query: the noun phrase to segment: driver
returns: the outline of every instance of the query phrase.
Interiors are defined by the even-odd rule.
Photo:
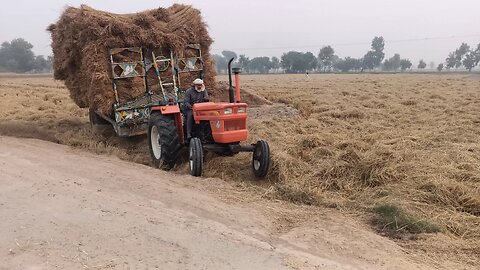
[[[186,117],[186,127],[187,143],[191,138],[191,134],[194,123],[194,119],[193,115],[192,108],[195,103],[199,103],[206,102],[209,100],[207,91],[205,87],[204,83],[202,79],[195,79],[192,86],[185,92],[184,105]]]

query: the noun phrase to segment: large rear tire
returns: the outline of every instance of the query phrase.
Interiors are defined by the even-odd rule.
[[[190,140],[189,149],[189,162],[190,174],[197,177],[202,175],[203,167],[203,149],[201,141],[199,138],[194,137]]]
[[[153,166],[160,169],[169,170],[173,168],[177,160],[181,146],[179,142],[179,138],[173,115],[163,115],[159,113],[153,113],[150,117],[148,131],[147,135],[148,139],[149,148]]]
[[[268,172],[270,161],[270,151],[269,146],[267,142],[263,140],[261,140],[256,143],[255,148],[253,154],[252,163],[252,167],[254,175],[259,178],[262,178],[266,176]]]

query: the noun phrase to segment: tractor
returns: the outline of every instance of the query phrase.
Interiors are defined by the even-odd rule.
[[[231,67],[233,57],[228,63],[229,91],[229,102],[211,102],[207,101],[193,105],[194,124],[192,138],[187,142],[185,133],[186,127],[183,100],[185,89],[180,79],[182,73],[189,73],[195,77],[203,79],[204,67],[200,45],[190,43],[180,55],[174,55],[173,50],[161,50],[161,55],[156,55],[154,51],[149,53],[141,48],[116,48],[110,50],[110,58],[113,82],[112,83],[116,101],[113,107],[113,115],[107,116],[96,111],[90,110],[90,120],[93,126],[104,124],[112,125],[117,135],[123,137],[128,137],[147,134],[149,150],[153,166],[166,170],[172,169],[176,163],[182,147],[188,147],[189,170],[192,176],[202,176],[205,152],[210,152],[225,156],[232,156],[241,152],[252,152],[252,168],[255,176],[261,178],[266,176],[269,168],[270,158],[270,152],[268,142],[261,140],[254,144],[246,145],[239,144],[247,139],[248,135],[247,124],[247,104],[241,102],[239,77],[240,69]],[[146,92],[139,97],[122,103],[119,97],[119,81],[131,78],[141,78]],[[148,74],[153,74],[156,78],[155,83],[156,87],[152,87]],[[235,87],[232,82],[232,70],[235,76]],[[124,61],[126,55],[129,60]]]

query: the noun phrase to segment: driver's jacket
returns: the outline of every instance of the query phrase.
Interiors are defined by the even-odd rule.
[[[208,94],[206,88],[204,91],[200,92],[196,91],[194,87],[190,87],[185,93],[184,102],[184,106],[187,110],[191,110],[193,105],[196,103],[200,103],[205,102],[206,99],[208,99]]]

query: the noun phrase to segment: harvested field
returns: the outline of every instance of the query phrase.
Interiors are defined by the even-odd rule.
[[[250,142],[263,138],[271,142],[273,165],[268,181],[257,184],[252,181],[249,154],[240,154],[232,158],[210,157],[205,169],[206,177],[213,176],[255,187],[266,197],[335,208],[373,226],[379,233],[393,237],[406,248],[424,253],[436,261],[452,261],[473,266],[479,263],[480,245],[480,133],[480,81],[473,75],[424,75],[416,74],[362,75],[311,75],[308,79],[301,75],[242,76],[242,87],[252,90],[275,104],[250,108]],[[41,138],[103,154],[111,154],[146,165],[149,161],[145,138],[121,139],[108,132],[101,135],[91,133],[88,121],[87,110],[78,108],[69,98],[68,90],[63,85],[47,77],[0,77],[0,112],[4,117],[0,123],[0,135]],[[178,170],[183,171],[186,167],[180,163]],[[225,81],[226,77],[218,77],[219,81]]]

